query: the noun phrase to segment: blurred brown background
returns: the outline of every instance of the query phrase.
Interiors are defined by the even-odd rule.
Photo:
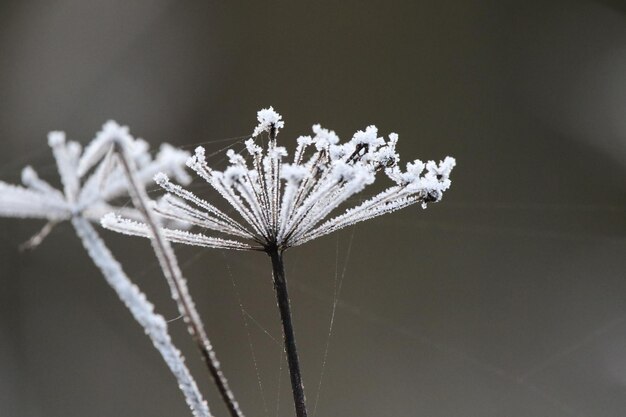
[[[614,417],[626,415],[626,4],[622,1],[553,1],[525,2],[470,0],[258,2],[39,0],[0,4],[0,180],[18,182],[21,167],[30,163],[46,178],[58,181],[45,137],[49,130],[63,129],[85,144],[106,120],[112,117],[155,145],[165,141],[190,149],[202,141],[210,152],[241,145],[237,138],[253,131],[256,110],[272,104],[287,120],[281,141],[288,144],[318,121],[347,140],[354,131],[375,123],[383,132],[398,131],[403,160],[441,158],[449,153],[458,159],[451,189],[440,204],[407,209],[291,250],[286,258],[309,408],[316,416],[545,417],[575,416]],[[58,227],[35,252],[21,253],[16,247],[41,228],[41,222],[0,219],[0,417],[165,417],[190,415],[162,360],[86,256],[68,224]],[[176,248],[224,368],[248,417],[293,416],[286,366],[280,362],[280,335],[267,258],[259,254]],[[169,319],[177,315],[147,242],[103,233],[128,272]],[[217,417],[226,415],[180,320],[174,320],[171,327]],[[345,274],[330,341],[329,329],[336,275],[340,279]],[[210,162],[222,164],[221,152]]]

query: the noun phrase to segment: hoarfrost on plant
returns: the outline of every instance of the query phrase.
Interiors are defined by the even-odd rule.
[[[317,124],[313,126],[313,135],[298,137],[293,159],[287,163],[288,151],[277,143],[277,133],[284,125],[282,117],[271,107],[258,111],[258,124],[245,144],[246,158],[231,149],[226,152],[230,165],[222,172],[208,166],[205,149],[199,146],[186,163],[231,205],[239,216],[239,220],[210,203],[171,181],[166,174],[157,174],[154,179],[167,193],[162,205],[156,209],[157,213],[168,219],[233,237],[229,239],[211,237],[202,233],[190,233],[165,229],[166,237],[176,242],[216,248],[262,250],[272,247],[283,249],[299,245],[345,227],[419,203],[425,208],[428,203],[440,201],[444,193],[451,185],[450,174],[455,165],[455,158],[447,157],[440,162],[415,160],[406,164],[404,171],[400,167],[400,157],[396,150],[399,135],[392,133],[386,138],[379,136],[377,128],[373,125],[355,133],[350,140],[342,143],[336,133]],[[340,214],[332,214],[377,179],[383,173],[395,184],[355,206],[347,208]],[[119,216],[107,216],[103,221],[104,227],[120,232],[135,235],[148,236],[144,228]],[[267,145],[263,148],[253,140],[265,132],[268,136]]]

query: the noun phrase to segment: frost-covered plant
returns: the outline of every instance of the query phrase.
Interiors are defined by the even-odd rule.
[[[456,162],[450,156],[439,162],[414,160],[401,169],[396,148],[399,135],[391,133],[387,139],[379,136],[375,125],[356,132],[350,141],[342,143],[334,132],[317,125],[313,126],[313,136],[299,136],[292,162],[286,162],[287,149],[277,144],[277,134],[284,124],[281,116],[270,107],[258,112],[258,124],[246,145],[248,159],[232,150],[227,152],[230,164],[223,172],[208,167],[204,148],[199,147],[186,163],[231,205],[241,218],[236,219],[214,205],[170,181],[166,173],[158,173],[154,179],[167,193],[155,211],[164,218],[218,233],[218,236],[166,228],[161,231],[169,241],[213,248],[265,251],[271,258],[273,269],[273,280],[280,312],[297,417],[307,416],[304,393],[292,322],[283,261],[283,251],[351,225],[419,203],[425,208],[427,203],[440,201],[444,192],[450,187],[450,174]],[[151,225],[110,212],[101,220],[104,227],[130,235],[151,236]],[[372,184],[381,171],[393,182],[392,186],[339,214],[333,214],[367,186]],[[268,140],[265,150],[254,139],[267,132]]]
[[[258,112],[259,123],[252,136],[257,138],[263,131],[268,133],[269,139],[266,151],[251,138],[245,143],[251,162],[251,167],[246,158],[230,149],[227,154],[231,165],[223,171],[211,169],[206,162],[204,148],[198,147],[186,164],[207,182],[233,207],[244,221],[238,221],[208,202],[170,181],[166,173],[158,173],[154,179],[167,193],[163,199],[164,204],[155,210],[166,219],[240,238],[236,240],[164,228],[168,240],[192,245],[226,249],[263,250],[273,247],[281,251],[362,221],[418,203],[425,207],[427,203],[439,201],[450,186],[450,173],[455,164],[454,158],[447,157],[439,163],[416,160],[407,164],[404,171],[399,168],[399,156],[395,150],[399,135],[391,133],[388,140],[379,137],[375,125],[357,132],[350,141],[340,144],[336,134],[317,125],[313,126],[314,136],[300,136],[292,163],[283,162],[288,153],[285,148],[277,145],[276,134],[284,125],[280,115],[271,108]],[[339,215],[328,218],[333,211],[373,182],[379,172],[383,172],[396,184]],[[142,224],[110,213],[102,220],[105,227],[133,235],[147,236],[147,228]]]
[[[135,210],[111,205],[117,198],[127,195],[128,189],[126,174],[121,165],[114,164],[113,158],[108,157],[100,164],[104,156],[112,151],[111,145],[113,138],[126,147],[126,151],[137,167],[135,175],[138,182],[144,185],[149,184],[156,173],[168,171],[183,184],[189,183],[191,179],[185,171],[184,164],[189,154],[164,143],[154,160],[150,155],[147,142],[141,139],[134,139],[128,134],[128,129],[112,121],[106,123],[87,148],[83,151],[79,142],[67,141],[63,132],[51,132],[48,136],[48,143],[53,152],[63,187],[59,191],[40,178],[32,167],[28,166],[22,170],[22,182],[24,186],[16,186],[0,181],[0,215],[8,217],[45,219],[54,223],[70,219],[78,214],[87,219],[95,222],[99,221],[103,214],[112,210],[119,211],[133,218],[141,218],[140,214]]]
[[[45,227],[27,243],[30,248],[39,244],[57,222],[70,220],[90,257],[136,320],[144,329],[174,375],[190,409],[196,417],[210,417],[209,408],[184,362],[183,356],[171,341],[164,318],[153,311],[153,306],[125,274],[90,222],[99,220],[102,214],[113,209],[150,225],[152,242],[175,299],[192,335],[196,340],[232,416],[242,416],[224,377],[189,294],[168,242],[164,240],[149,206],[145,186],[157,172],[167,172],[175,176],[181,183],[188,183],[190,179],[183,166],[189,154],[164,144],[156,158],[152,160],[145,140],[131,138],[126,128],[109,121],[84,151],[77,142],[67,141],[61,132],[50,132],[49,140],[57,165],[63,187],[61,192],[40,178],[30,166],[21,171],[24,187],[0,182],[0,215],[8,217],[32,218],[49,220]],[[114,207],[112,201],[129,193],[136,208]]]
[[[399,156],[396,151],[397,134],[390,134],[387,140],[379,136],[374,125],[356,133],[350,141],[341,144],[336,134],[315,124],[312,135],[298,138],[293,162],[282,161],[288,156],[285,148],[277,145],[277,133],[284,125],[281,116],[270,107],[258,112],[259,123],[245,146],[251,161],[229,149],[227,154],[231,165],[222,172],[207,167],[204,148],[197,148],[194,157],[164,144],[154,161],[150,156],[146,142],[131,137],[127,129],[110,121],[83,152],[79,143],[66,141],[64,133],[52,132],[49,137],[64,190],[58,190],[40,178],[32,168],[26,167],[22,173],[23,187],[0,182],[0,216],[45,219],[49,222],[28,242],[27,247],[37,246],[59,221],[70,220],[86,250],[105,278],[144,329],[176,378],[188,404],[195,416],[210,417],[210,412],[180,353],[173,344],[163,317],[157,314],[142,292],[131,282],[90,223],[100,219],[105,227],[127,234],[149,237],[175,301],[232,417],[243,417],[225,378],[189,292],[169,241],[215,248],[264,251],[271,257],[274,283],[281,319],[296,413],[300,417],[307,415],[283,262],[284,250],[356,223],[418,203],[425,207],[427,203],[439,201],[450,186],[449,175],[456,161],[448,157],[439,163],[415,161],[407,164],[405,170],[399,169]],[[185,161],[233,207],[241,218],[235,218],[169,180],[170,175],[183,185],[191,181],[183,166]],[[334,214],[351,199],[372,183],[381,171],[396,184],[337,215]],[[159,203],[150,201],[144,188],[153,178],[168,192]],[[114,206],[116,199],[128,195],[132,198],[134,208]],[[217,236],[180,230],[194,226],[217,232]],[[264,132],[269,136],[266,150],[254,142]],[[164,228],[155,212],[168,222]]]

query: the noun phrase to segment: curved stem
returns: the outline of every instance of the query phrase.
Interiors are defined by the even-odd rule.
[[[88,220],[80,216],[74,216],[71,221],[87,252],[96,266],[100,269],[107,282],[114,290],[120,299],[130,311],[135,320],[141,325],[175,377],[188,405],[195,417],[212,417],[208,405],[202,396],[193,377],[186,366],[185,361],[181,353],[174,345],[168,332],[167,324],[163,317],[155,312],[152,304],[147,300],[145,295],[131,281],[124,272],[121,266],[106,246]]]
[[[199,314],[192,299],[174,253],[169,243],[164,237],[154,213],[148,206],[149,199],[145,190],[136,179],[134,174],[136,170],[132,159],[128,156],[127,151],[123,145],[116,143],[115,148],[126,175],[129,186],[128,190],[134,205],[141,213],[151,233],[151,243],[170,288],[173,298],[177,304],[179,311],[187,325],[188,331],[197,345],[222,398],[227,407],[231,417],[244,417],[222,371]]]
[[[267,252],[271,259],[273,268],[273,281],[280,313],[284,339],[284,345],[287,357],[295,408],[297,417],[307,417],[304,389],[302,381],[298,356],[296,346],[295,335],[293,327],[286,279],[282,254],[282,251],[277,248],[268,248]]]

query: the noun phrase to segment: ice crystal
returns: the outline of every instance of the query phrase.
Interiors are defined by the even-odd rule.
[[[386,139],[379,136],[376,126],[368,126],[365,130],[356,132],[350,141],[341,144],[335,132],[313,125],[313,136],[299,136],[293,159],[287,163],[287,150],[277,144],[277,133],[284,125],[282,117],[271,107],[258,112],[258,124],[251,137],[244,143],[248,159],[230,149],[227,153],[230,165],[223,171],[214,170],[207,165],[204,148],[198,147],[186,163],[227,201],[240,216],[238,220],[207,201],[171,181],[165,173],[156,174],[155,180],[167,193],[156,211],[162,216],[180,223],[231,236],[227,239],[165,228],[165,234],[171,241],[206,247],[248,250],[286,249],[354,224],[419,203],[425,208],[428,203],[440,201],[443,194],[451,185],[450,174],[455,164],[454,158],[448,157],[438,163],[416,160],[407,164],[404,170],[400,168],[400,158],[396,150],[399,135],[392,133]],[[338,215],[332,214],[374,181],[381,171],[395,184]],[[132,235],[148,236],[145,225],[110,213],[101,221],[105,228]],[[268,134],[267,148],[263,148],[254,141],[263,132]]]

